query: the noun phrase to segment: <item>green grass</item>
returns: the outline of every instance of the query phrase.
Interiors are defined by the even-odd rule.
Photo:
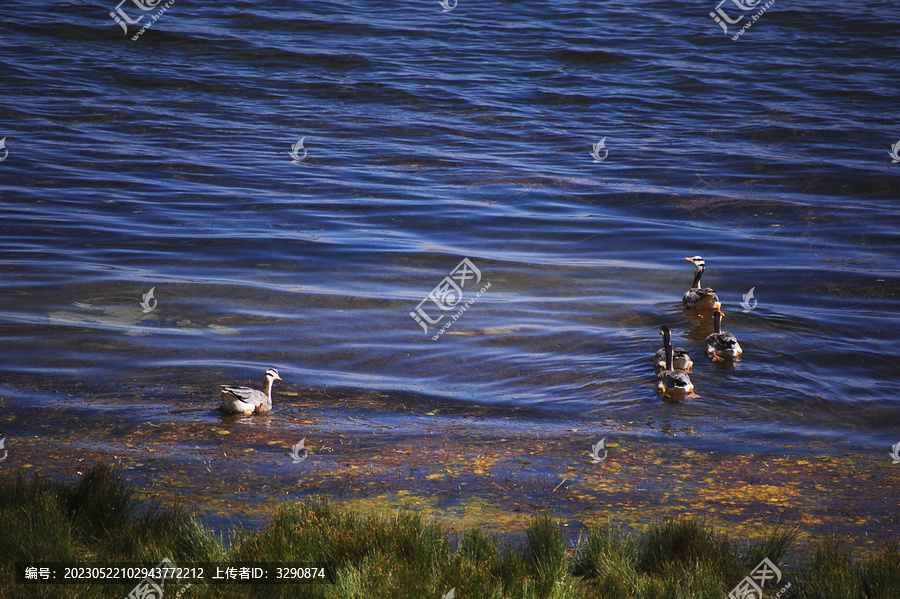
[[[281,506],[261,531],[236,530],[227,544],[177,510],[139,509],[132,489],[113,469],[101,464],[87,471],[80,481],[72,486],[19,474],[0,477],[0,598],[25,597],[124,598],[134,585],[24,586],[13,581],[14,564],[69,561],[89,566],[102,562],[155,565],[166,556],[180,566],[203,562],[254,563],[327,563],[335,573],[332,584],[280,585],[194,584],[183,596],[188,598],[275,597],[339,599],[440,598],[453,588],[458,599],[551,599],[721,599],[766,557],[778,565],[792,544],[793,532],[776,528],[760,541],[737,543],[702,520],[687,518],[660,522],[637,534],[610,527],[589,528],[573,546],[550,515],[535,515],[519,543],[506,543],[476,527],[455,535],[411,512],[398,512],[388,516],[364,516],[315,499]],[[823,546],[805,563],[782,565],[783,580],[765,587],[764,597],[772,597],[789,582],[781,599],[897,599],[900,595],[900,552],[896,543],[874,553],[864,562],[855,561],[835,546]],[[180,586],[169,582],[164,598],[174,597]]]
[[[211,533],[177,510],[165,511],[151,507],[142,514],[138,513],[133,489],[111,467],[101,464],[88,470],[77,484],[65,485],[39,477],[29,479],[21,474],[0,477],[0,597],[124,597],[134,585],[110,585],[24,586],[13,583],[16,563],[61,562],[77,562],[87,565],[103,562],[157,565],[163,557],[170,557],[176,564],[197,561],[217,561],[226,559],[226,552]]]

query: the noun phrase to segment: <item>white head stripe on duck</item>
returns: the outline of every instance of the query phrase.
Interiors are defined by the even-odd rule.
[[[705,271],[705,261],[700,255],[690,257],[684,258],[695,266],[695,273],[691,288],[684,295],[682,299],[683,306],[687,309],[692,310],[718,310],[721,304],[714,290],[708,287],[704,288],[700,286],[701,279]]]

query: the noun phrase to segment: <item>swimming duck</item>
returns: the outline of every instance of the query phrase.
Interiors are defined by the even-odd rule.
[[[276,369],[270,368],[265,372],[264,392],[246,387],[233,387],[222,385],[220,394],[222,402],[220,406],[221,410],[228,413],[241,413],[248,415],[270,412],[272,408],[271,394],[273,382],[282,379]]]
[[[673,349],[669,339],[664,336],[666,365],[666,369],[658,374],[657,388],[663,399],[676,402],[682,402],[686,396],[692,394],[694,387],[687,372],[683,370],[677,370],[673,368]]]
[[[684,308],[690,310],[719,310],[721,306],[719,299],[713,289],[708,287],[704,288],[700,288],[700,282],[705,270],[705,261],[700,255],[692,257],[686,257],[685,259],[693,264],[696,268],[692,286],[683,296],[682,300]]]
[[[692,367],[692,361],[686,349],[679,347],[673,347],[673,370],[683,370],[689,373]],[[663,337],[663,343],[664,347],[656,352],[654,359],[657,372],[661,371],[666,369],[666,365],[665,346],[671,344],[671,335],[669,327],[665,325],[661,327],[661,334]]]
[[[732,333],[721,331],[721,324],[723,313],[718,309],[713,315],[714,332],[706,337],[707,347],[707,355],[715,361],[729,360],[733,360],[738,358],[742,352],[742,348]]]

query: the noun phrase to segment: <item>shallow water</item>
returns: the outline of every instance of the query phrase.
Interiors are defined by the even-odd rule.
[[[896,383],[900,164],[893,164],[887,150],[898,140],[895,43],[900,14],[875,1],[846,5],[794,1],[774,4],[735,43],[707,16],[716,3],[681,7],[657,2],[469,3],[442,14],[439,2],[174,4],[135,42],[107,15],[116,5],[7,2],[0,9],[0,80],[5,91],[0,120],[8,154],[0,165],[0,329],[2,378],[13,388],[75,389],[86,404],[119,383],[144,388],[134,408],[175,407],[182,385],[210,391],[191,400],[214,404],[217,383],[255,382],[272,365],[285,377],[278,390],[340,386],[416,393],[508,408],[529,408],[558,419],[665,419],[719,439],[828,440],[859,451],[883,453],[900,438]],[[712,365],[702,356],[706,332],[681,312],[680,297],[690,284],[693,269],[683,258],[697,253],[708,259],[705,283],[715,288],[746,354],[734,368]],[[651,361],[664,323],[694,355],[697,396],[680,407],[658,401]],[[489,281],[490,286],[438,340],[431,339],[450,316],[424,331],[409,314],[466,257],[482,275],[463,289],[463,306]],[[589,151],[603,137],[608,155],[596,163]],[[752,287],[758,305],[745,313],[739,302]],[[146,314],[139,302],[152,287],[157,305]],[[289,152],[302,137],[307,155],[296,163]],[[447,313],[425,304],[431,317]]]

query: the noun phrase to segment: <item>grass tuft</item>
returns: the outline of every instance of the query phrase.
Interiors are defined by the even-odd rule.
[[[695,573],[708,572],[726,580],[742,578],[745,574],[737,565],[735,552],[727,538],[716,533],[706,521],[690,518],[675,520],[668,520],[651,529],[644,542],[638,562],[638,571],[654,574],[670,573],[673,569]]]
[[[459,599],[680,599],[720,599],[766,557],[778,565],[791,545],[796,531],[776,529],[741,555],[728,537],[701,520],[688,518],[665,521],[640,534],[599,527],[586,530],[570,559],[561,530],[547,514],[535,517],[525,531],[526,541],[508,546],[476,527],[460,533],[454,549],[449,531],[413,513],[399,512],[386,516],[366,516],[319,500],[282,504],[265,527],[258,531],[235,531],[228,546],[182,512],[154,507],[139,514],[132,489],[115,470],[101,464],[87,472],[78,483],[67,485],[19,474],[0,477],[0,597],[68,597],[89,599],[127,595],[133,585],[87,585],[24,587],[11,581],[16,563],[67,561],[90,566],[100,562],[157,564],[164,556],[181,565],[215,562],[242,563],[313,563],[333,567],[334,584],[260,585],[194,584],[187,599],[246,597],[352,599],[443,598],[452,588]],[[819,549],[807,564],[798,564],[794,578],[784,571],[779,587],[787,590],[782,599],[895,599],[900,596],[900,548],[894,542],[859,563],[831,544]],[[766,596],[776,593],[776,587],[766,587]]]
[[[598,597],[607,597],[611,599],[625,599],[631,596],[628,590],[638,588],[641,578],[637,568],[639,558],[638,551],[638,543],[633,539],[611,530],[594,528],[589,531],[579,544],[575,557],[574,574],[589,580]]]
[[[798,586],[798,599],[816,599],[820,598],[835,599],[852,599],[864,597],[860,577],[859,567],[853,563],[849,556],[833,545],[828,545],[817,550],[814,559],[806,568],[801,582]]]
[[[792,545],[797,533],[796,529],[791,529],[775,528],[761,541],[754,544],[747,553],[743,560],[743,569],[749,571],[756,567],[764,558],[768,558],[773,564],[777,564],[784,556]]]
[[[86,471],[81,479],[72,487],[58,487],[58,493],[65,502],[71,521],[83,537],[94,539],[101,539],[125,526],[133,518],[135,505],[132,488],[109,466],[102,462]]]
[[[30,480],[21,474],[0,478],[0,561],[8,564],[41,560],[54,561],[67,561],[76,557],[78,540],[74,526],[68,514],[61,504],[59,493],[61,487],[42,478]]]
[[[526,532],[528,541],[527,561],[531,574],[535,581],[535,589],[539,597],[550,596],[556,585],[565,580],[568,570],[566,551],[566,546],[559,530],[548,515],[540,515],[534,519]]]

